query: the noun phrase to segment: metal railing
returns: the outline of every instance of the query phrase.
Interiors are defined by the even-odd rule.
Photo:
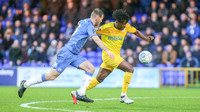
[[[159,71],[160,83],[160,87],[164,86],[168,87],[169,86],[176,86],[174,87],[180,86],[184,86],[186,89],[189,85],[190,86],[200,87],[199,80],[199,76],[200,68],[160,68]]]

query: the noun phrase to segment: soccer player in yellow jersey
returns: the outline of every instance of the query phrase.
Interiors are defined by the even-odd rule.
[[[91,81],[87,89],[88,90],[95,87],[96,86],[104,80],[113,70],[117,68],[122,70],[125,72],[124,79],[121,96],[120,102],[129,104],[134,102],[134,101],[128,98],[126,93],[127,91],[128,86],[131,80],[132,75],[134,70],[132,66],[120,56],[120,50],[122,46],[125,36],[127,32],[132,33],[144,40],[149,41],[151,41],[155,38],[151,36],[145,36],[139,31],[133,27],[128,23],[129,17],[129,16],[124,10],[120,9],[115,11],[114,11],[112,15],[113,17],[116,21],[115,22],[111,22],[100,27],[96,32],[97,34],[101,34],[101,39],[105,45],[110,51],[114,53],[114,59],[110,58],[108,54],[107,55],[105,51],[102,52],[102,58],[103,62],[100,67],[100,69],[97,76],[91,80]]]

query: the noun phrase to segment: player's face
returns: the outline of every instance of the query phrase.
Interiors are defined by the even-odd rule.
[[[96,19],[95,25],[93,26],[99,26],[102,21],[104,16],[99,17],[101,16],[97,16]]]
[[[117,29],[123,30],[126,26],[127,22],[126,20],[122,22],[120,22],[116,21],[116,25]]]

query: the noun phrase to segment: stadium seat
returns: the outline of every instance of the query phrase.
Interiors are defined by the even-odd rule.
[[[8,68],[6,67],[11,67],[9,63],[5,63],[4,62],[3,67]]]
[[[96,60],[93,56],[92,58],[88,58],[88,59],[93,65],[96,64]]]
[[[137,67],[144,67],[144,64],[139,63],[138,62]]]
[[[97,57],[96,56],[96,52],[94,51],[89,51],[91,52],[87,52],[87,58]]]
[[[87,52],[86,51],[82,51],[78,54],[84,57],[86,57],[87,56]]]
[[[24,63],[22,63],[21,66],[25,67],[30,66],[30,63],[26,62]]]
[[[101,58],[102,56],[102,52],[100,51],[98,51],[96,55],[97,55],[98,58]]]
[[[161,68],[167,67],[164,65],[166,64],[157,64],[156,67]]]

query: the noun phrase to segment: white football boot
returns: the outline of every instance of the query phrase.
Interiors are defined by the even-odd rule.
[[[127,95],[123,95],[122,97],[121,95],[120,102],[123,103],[129,104],[134,103],[134,101],[128,98]]]

